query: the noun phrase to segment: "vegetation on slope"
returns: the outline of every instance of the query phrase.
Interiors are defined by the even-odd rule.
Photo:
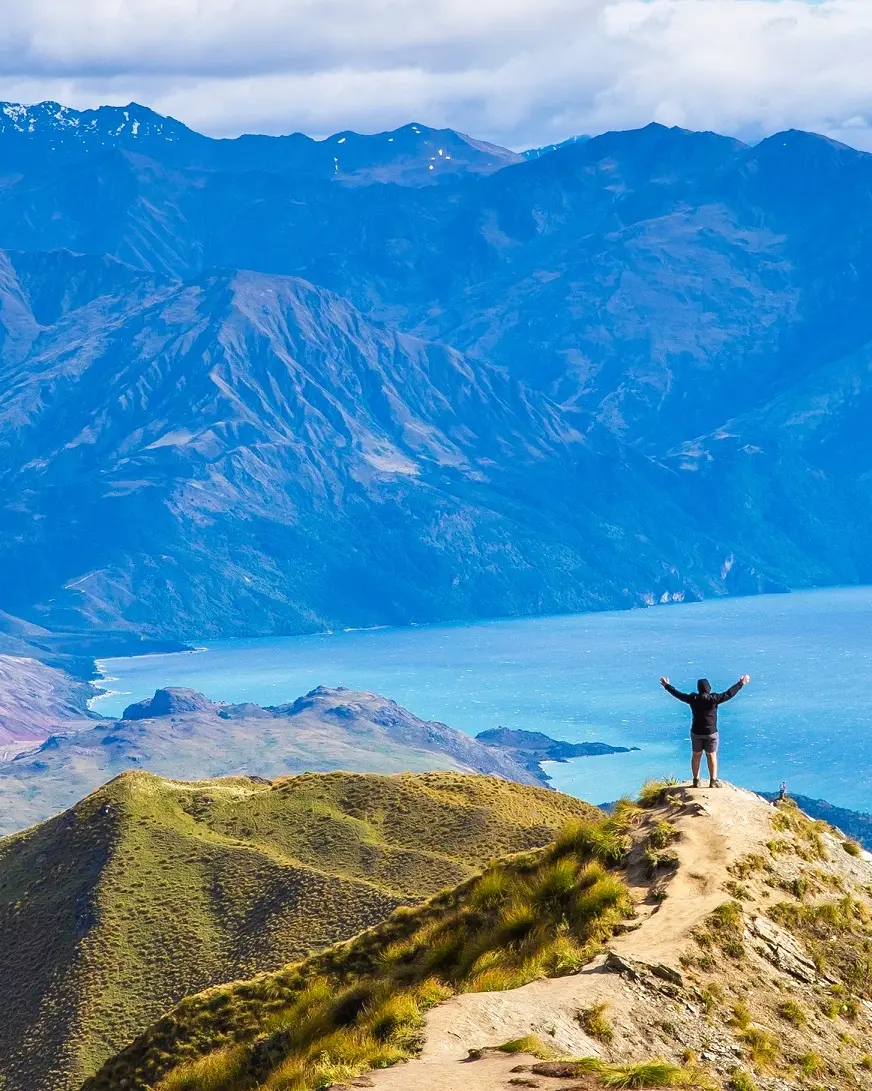
[[[844,835],[826,823],[809,818],[790,800],[781,800],[768,814],[768,825],[776,836],[735,860],[727,869],[733,878],[723,884],[733,899],[720,905],[692,932],[696,949],[688,948],[679,959],[687,981],[703,997],[707,1030],[695,1040],[683,1025],[676,1036],[698,1048],[729,1036],[741,1052],[743,1067],[728,1072],[727,1089],[752,1091],[759,1086],[868,1087],[863,1016],[872,997],[872,891],[868,864],[843,851]]]
[[[617,923],[631,911],[626,885],[603,865],[621,862],[627,847],[625,831],[638,815],[637,808],[622,804],[611,818],[572,823],[550,847],[494,862],[485,872],[434,898],[417,909],[399,908],[387,921],[353,939],[278,972],[208,991],[182,1002],[85,1084],[86,1091],[108,1091],[122,1086],[132,1091],[248,1091],[258,1086],[273,1091],[310,1091],[347,1079],[368,1068],[388,1065],[413,1054],[418,1048],[424,1010],[455,992],[509,989],[539,977],[571,973],[586,962]]]
[[[488,778],[455,774],[398,775],[308,774],[268,783],[239,778],[197,783],[171,782],[140,772],[120,777],[65,814],[0,843],[0,1008],[4,1013],[0,1060],[3,1091],[68,1091],[180,998],[218,983],[274,969],[382,921],[400,904],[417,901],[470,878],[494,855],[533,849],[548,843],[568,820],[599,813],[584,803],[556,793]]]

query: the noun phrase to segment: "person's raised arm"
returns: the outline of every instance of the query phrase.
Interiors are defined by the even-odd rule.
[[[691,703],[692,695],[681,692],[671,685],[668,678],[664,677],[660,679],[660,683],[667,692],[677,699],[686,703]]]
[[[750,676],[746,674],[741,677],[735,684],[725,691],[715,695],[718,704],[732,699],[744,686],[750,682]]]

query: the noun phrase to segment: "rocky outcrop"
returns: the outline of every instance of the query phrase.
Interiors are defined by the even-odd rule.
[[[805,953],[796,939],[785,929],[780,927],[764,915],[752,916],[748,924],[749,937],[758,941],[758,951],[780,969],[806,984],[815,984],[822,975],[811,958]]]
[[[499,749],[509,754],[520,764],[547,782],[551,778],[543,771],[541,763],[547,761],[565,762],[574,758],[587,757],[629,752],[640,748],[615,746],[600,742],[573,743],[553,739],[541,732],[495,728],[478,733],[475,738],[487,747]]]
[[[213,714],[218,713],[218,706],[203,695],[191,689],[178,687],[171,687],[156,690],[154,696],[128,706],[123,710],[122,720],[138,720],[202,712]]]

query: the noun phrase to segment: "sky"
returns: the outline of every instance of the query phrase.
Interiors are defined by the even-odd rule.
[[[345,128],[372,133],[414,121],[450,127],[517,148],[546,144],[577,134],[636,127],[654,121],[722,132],[753,140],[788,127],[806,128],[872,151],[872,0],[471,0],[85,0],[0,0],[0,99],[28,103],[51,99],[78,109],[137,101],[213,136],[302,131],[321,137]]]

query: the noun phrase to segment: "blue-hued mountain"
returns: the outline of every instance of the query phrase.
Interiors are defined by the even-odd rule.
[[[447,129],[435,129],[416,123],[378,134],[360,134],[346,130],[318,141],[299,132],[285,136],[248,135],[227,139],[214,139],[198,133],[179,122],[132,102],[125,107],[103,106],[95,110],[75,111],[52,101],[31,105],[0,103],[0,148],[4,170],[48,168],[49,176],[108,156],[110,173],[112,156],[146,158],[172,169],[231,172],[269,171],[279,173],[287,180],[305,178],[357,183],[381,181],[410,185],[429,185],[462,173],[488,173],[523,159],[518,153]]]
[[[450,138],[416,125],[375,137],[208,139],[137,107],[78,115],[45,105],[25,114],[7,106],[0,145],[0,479],[9,498],[0,528],[1,608],[53,630],[128,630],[156,637],[263,632],[625,605],[712,594],[872,579],[868,357],[872,336],[872,157],[809,133],[785,132],[752,147],[727,137],[656,126],[579,141],[527,161],[453,134],[468,150],[431,186],[430,159]]]
[[[604,430],[583,433],[565,411],[498,368],[469,360],[452,348],[373,324],[337,295],[298,279],[245,272],[210,272],[186,283],[135,270],[110,257],[0,253],[0,327],[8,331],[0,352],[0,485],[8,498],[0,530],[4,604],[12,615],[37,619],[53,630],[134,630],[154,637],[253,633],[598,607],[725,591],[740,569],[753,581],[749,559],[724,580],[724,553],[667,495],[672,472],[619,444]]]
[[[653,126],[632,132],[610,133],[486,175],[464,174],[440,186],[340,185],[253,165],[248,171],[178,167],[116,147],[80,158],[71,169],[58,172],[47,154],[32,169],[10,166],[0,194],[0,243],[15,250],[67,249],[114,256],[138,268],[188,278],[211,268],[240,268],[299,276],[343,294],[365,313],[494,363],[655,453],[706,432],[779,391],[785,378],[856,349],[872,337],[866,299],[872,157],[807,133],[781,133],[752,149],[731,138]]]
[[[525,149],[521,154],[525,160],[541,158],[542,156],[575,144],[581,142],[591,139],[590,135],[581,134],[567,138],[557,143]]]

